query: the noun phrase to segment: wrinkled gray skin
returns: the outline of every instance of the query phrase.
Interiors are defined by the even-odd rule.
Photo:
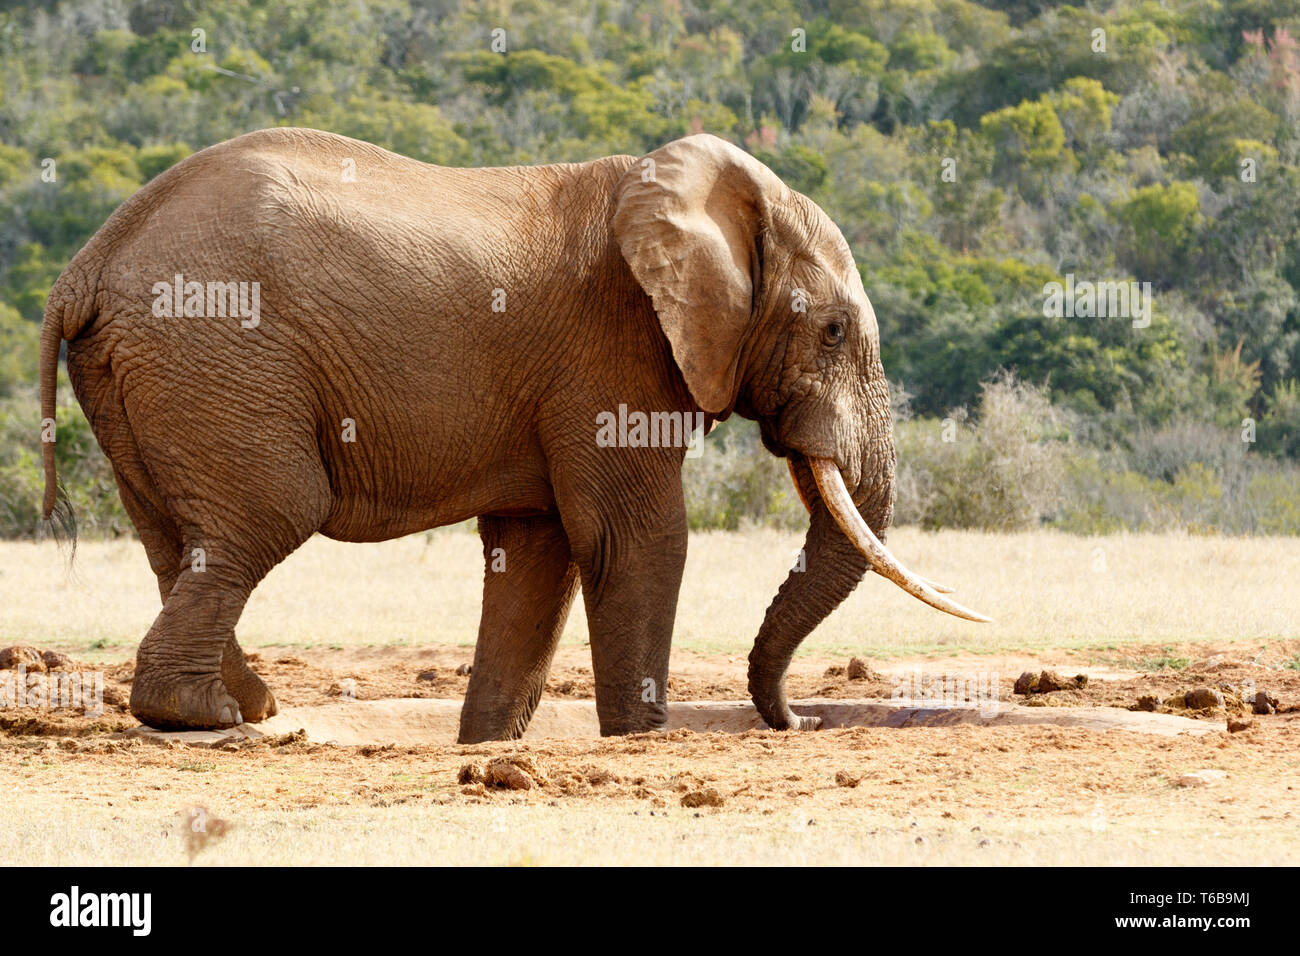
[[[459,738],[466,742],[521,736],[535,708],[573,596],[581,585],[588,615],[600,726],[605,735],[651,730],[664,725],[669,647],[687,540],[680,474],[684,448],[605,448],[595,444],[597,414],[614,410],[704,412],[708,424],[734,413],[758,420],[770,451],[789,458],[811,517],[804,572],[791,574],[769,608],[750,659],[750,687],[761,714],[775,729],[803,726],[786,705],[782,680],[793,649],[860,581],[867,564],[827,514],[805,459],[832,459],[871,529],[883,536],[893,503],[894,449],[876,322],[845,240],[823,212],[746,154],[713,136],[688,136],[641,158],[621,155],[576,165],[466,170],[431,167],[356,141],[312,130],[276,129],[253,133],[198,153],[157,178],[124,204],[69,265],[50,294],[42,340],[42,415],[53,418],[58,348],[67,339],[69,374],[157,576],[164,607],[139,648],[130,708],[141,721],[164,728],[221,727],[275,713],[273,694],[245,663],[233,630],[249,593],[269,570],[315,532],[349,542],[382,540],[478,516],[485,554],[484,609]],[[155,317],[152,286],[178,273],[188,280],[261,282],[261,319],[256,329],[227,318]],[[46,445],[46,514],[56,504],[52,446]],[[339,175],[347,160],[356,164],[355,183]],[[490,308],[497,289],[505,293],[505,311]],[[491,568],[499,547],[507,558],[504,572]],[[345,418],[354,421],[355,441],[344,440]]]

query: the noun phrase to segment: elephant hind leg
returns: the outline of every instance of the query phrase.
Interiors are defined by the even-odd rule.
[[[172,468],[159,478],[158,495],[144,498],[166,502],[166,514],[152,516],[136,500],[133,521],[139,514],[152,539],[150,562],[160,568],[160,590],[167,588],[163,609],[139,647],[130,711],[145,724],[164,729],[217,728],[266,717],[276,712],[275,698],[248,666],[233,631],[249,595],[267,572],[311,536],[325,519],[331,505],[328,480],[318,456],[294,452],[286,441],[273,461],[249,449],[231,455],[240,462],[243,481],[214,480],[213,466],[199,461]],[[181,542],[173,558],[177,571],[168,589],[168,549]]]
[[[185,563],[189,563],[198,557],[184,554],[182,536],[175,522],[153,503],[154,494],[138,492],[135,486],[141,482],[140,477],[130,478],[119,469],[115,472],[121,500],[138,533],[158,582],[161,599],[165,606]],[[238,703],[241,716],[247,721],[257,722],[278,713],[278,705],[273,694],[259,676],[250,669],[231,626],[222,651],[221,680],[230,694]]]
[[[165,730],[210,729],[233,726],[244,721],[240,704],[222,680],[224,649],[250,591],[216,569],[185,568],[179,573],[162,610],[139,647],[130,703],[132,713],[143,723]]]
[[[471,678],[461,715],[459,743],[473,743],[497,739],[521,738],[541,697],[553,657],[578,586],[578,570],[571,560],[568,541],[557,516],[518,517],[483,516],[478,522],[484,550],[485,572],[483,608]]]

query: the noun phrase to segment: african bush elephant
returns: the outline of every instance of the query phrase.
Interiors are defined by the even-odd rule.
[[[603,735],[651,730],[664,725],[670,642],[687,541],[681,478],[683,421],[708,426],[734,413],[759,421],[766,447],[785,458],[811,517],[804,572],[792,573],[769,608],[750,659],[750,689],[772,728],[811,727],[785,705],[784,671],[796,646],[854,587],[869,566],[936,608],[979,620],[900,565],[880,543],[893,509],[894,444],[875,318],[846,242],[824,212],[743,151],[707,134],[675,140],[645,157],[615,156],[579,164],[484,169],[436,168],[339,135],[280,127],[249,134],[198,152],[156,178],[122,205],[65,269],[49,295],[41,342],[42,418],[53,419],[59,343],[66,339],[68,372],[157,576],[164,607],[139,647],[130,710],[158,728],[217,728],[274,714],[275,697],[245,663],[233,629],[249,594],[268,571],[316,532],[345,541],[378,541],[477,517],[487,565],[480,632],[459,731],[462,742],[521,736],[537,703],[572,600],[581,583],[588,614],[598,715]],[[44,446],[46,518],[57,504],[53,446]],[[662,424],[665,440],[643,434],[644,416]]]

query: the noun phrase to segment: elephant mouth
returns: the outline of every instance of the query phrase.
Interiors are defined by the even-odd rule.
[[[819,493],[829,512],[841,530],[868,562],[871,570],[894,583],[903,590],[930,606],[963,619],[985,623],[993,623],[987,616],[967,608],[944,595],[952,593],[952,589],[936,583],[906,568],[874,534],[860,513],[847,489],[838,466],[831,459],[810,457],[805,459],[811,471]],[[791,458],[788,463],[794,485],[805,508],[812,512],[812,505],[798,479],[795,467],[795,459]]]

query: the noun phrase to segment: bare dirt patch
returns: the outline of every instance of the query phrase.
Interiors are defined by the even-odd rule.
[[[994,832],[1071,819],[1078,835],[1097,843],[1106,829],[1155,834],[1176,814],[1179,826],[1215,836],[1293,828],[1300,810],[1300,772],[1293,757],[1300,745],[1300,723],[1277,720],[1244,732],[1166,738],[1120,731],[1101,733],[1077,729],[952,727],[899,730],[856,728],[799,734],[756,730],[737,734],[678,731],[611,739],[589,738],[434,747],[343,747],[308,742],[293,734],[207,749],[135,740],[9,736],[0,743],[0,768],[14,787],[53,810],[80,807],[93,819],[132,813],[167,822],[190,805],[206,807],[236,828],[268,813],[313,815],[381,809],[400,814],[411,808],[549,808],[620,811],[631,816],[729,814],[753,818],[778,835],[792,825],[858,819],[867,827],[862,838],[904,833],[920,819],[933,840],[936,824],[976,862]],[[183,829],[166,822],[157,840],[187,839]],[[1003,862],[1016,857],[1015,839],[1002,837]],[[1270,850],[1282,860],[1296,849],[1283,841]],[[1200,847],[1203,862],[1226,861]]]
[[[0,724],[0,771],[18,792],[89,835],[114,826],[130,828],[115,861],[255,861],[272,852],[291,863],[302,854],[283,840],[286,825],[327,847],[338,841],[312,828],[378,826],[356,813],[378,812],[401,838],[375,852],[379,861],[417,856],[416,820],[462,820],[462,813],[506,812],[531,821],[532,811],[567,811],[628,826],[653,844],[637,852],[673,855],[671,842],[654,843],[644,827],[671,813],[674,829],[718,814],[754,822],[740,843],[705,826],[692,860],[722,860],[742,851],[756,860],[770,859],[797,824],[811,861],[868,858],[901,863],[913,852],[949,862],[1134,862],[1176,844],[1208,863],[1230,862],[1243,846],[1276,862],[1295,862],[1297,847],[1285,837],[1300,815],[1300,673],[1283,666],[1300,652],[1300,642],[1049,652],[1031,656],[974,656],[886,661],[801,658],[790,676],[791,697],[887,698],[903,678],[996,673],[997,698],[1013,708],[1052,698],[1058,707],[1137,706],[1143,696],[1165,701],[1205,688],[1230,701],[1252,685],[1276,703],[1267,714],[1236,714],[1229,706],[1168,710],[1216,724],[1209,734],[1168,736],[1062,727],[857,727],[808,733],[675,731],[622,738],[573,737],[466,746],[330,745],[290,732],[205,748],[121,737],[135,722],[126,710],[133,666],[124,661],[105,668],[105,713],[94,718],[69,709],[6,709]],[[470,648],[264,649],[251,660],[287,707],[334,704],[345,687],[361,699],[463,696]],[[671,699],[746,700],[744,657],[680,653],[674,656]],[[630,838],[616,837],[581,854],[565,843],[582,825],[561,815],[528,838],[497,822],[526,860],[621,860]],[[590,662],[585,648],[562,648],[544,697],[559,701],[591,698]],[[1082,685],[1025,696],[1013,693],[1016,679],[1026,670],[1091,675]],[[184,826],[186,807],[200,807],[230,824],[230,835],[196,849]],[[1033,849],[1034,832],[1050,833],[1064,856],[1050,861]],[[104,861],[100,845],[87,834],[85,859]],[[816,822],[835,828],[835,839],[817,837]],[[1103,853],[1105,832],[1125,840]],[[463,847],[438,851],[473,855],[468,836]]]

